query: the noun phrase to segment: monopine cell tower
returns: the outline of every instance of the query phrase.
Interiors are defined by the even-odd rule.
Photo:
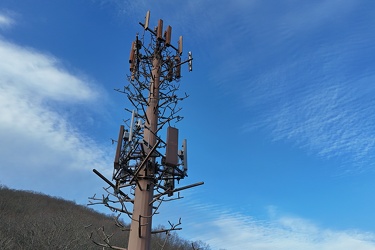
[[[102,202],[114,211],[127,214],[131,219],[131,224],[129,236],[128,250],[150,250],[151,233],[165,232],[176,229],[172,224],[170,229],[152,232],[152,218],[163,201],[180,198],[179,191],[204,184],[203,182],[195,183],[187,186],[177,187],[178,182],[186,177],[188,169],[187,152],[187,139],[179,141],[178,130],[174,125],[183,118],[179,115],[181,108],[177,105],[188,96],[187,95],[179,96],[178,92],[182,65],[188,65],[188,71],[192,71],[192,53],[188,52],[186,58],[183,60],[183,39],[181,35],[178,39],[176,47],[172,43],[172,26],[167,26],[163,31],[163,20],[159,19],[156,28],[150,28],[150,13],[148,10],[144,23],[139,23],[143,28],[142,34],[137,34],[131,46],[129,59],[130,71],[128,76],[129,84],[119,91],[125,94],[132,105],[132,109],[127,109],[130,118],[120,128],[114,162],[114,170],[111,182],[95,169],[95,173],[108,183],[117,199],[113,200],[103,196]],[[163,131],[167,138],[163,139],[158,135]],[[93,200],[99,200],[93,196]]]

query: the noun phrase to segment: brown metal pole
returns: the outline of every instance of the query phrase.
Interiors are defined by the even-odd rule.
[[[131,224],[128,247],[128,250],[150,250],[152,223],[152,204],[154,185],[155,157],[150,157],[149,164],[144,164],[145,166],[141,169],[136,177],[138,181],[138,185],[136,186],[132,220]],[[160,79],[160,68],[161,56],[159,42],[157,39],[156,43],[156,47],[154,51],[153,60],[152,79],[151,77],[148,102],[149,104],[146,111],[147,118],[145,122],[144,139],[148,144],[146,151],[146,155],[155,144],[157,139],[156,135],[158,120],[159,85]]]

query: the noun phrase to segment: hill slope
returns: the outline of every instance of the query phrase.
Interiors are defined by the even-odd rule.
[[[97,228],[104,226],[107,233],[111,233],[116,232],[112,239],[114,244],[122,246],[126,246],[127,242],[127,232],[122,232],[115,226],[112,218],[96,212],[93,210],[59,198],[54,198],[41,194],[24,191],[13,190],[1,187],[0,192],[0,249],[96,249],[95,245],[89,238],[90,233]],[[93,225],[89,228],[84,228],[89,225]],[[102,249],[98,246],[97,249]]]
[[[115,224],[113,218],[72,202],[38,193],[14,190],[0,186],[0,249],[4,250],[9,249],[89,249],[103,249],[102,247],[95,245],[92,239],[99,243],[104,243],[100,238],[103,227],[107,235],[114,235],[109,239],[112,246],[127,247],[128,231],[121,231]],[[193,249],[191,243],[178,237],[177,234],[172,233],[165,242],[166,234],[162,234],[154,235],[152,241],[152,249],[174,250],[177,249],[184,250]],[[207,245],[201,242],[194,242],[195,249],[210,249]]]

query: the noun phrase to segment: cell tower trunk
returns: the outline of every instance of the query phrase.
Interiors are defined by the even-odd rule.
[[[155,157],[150,157],[150,160],[140,172],[138,176],[138,185],[136,185],[132,220],[131,224],[128,247],[128,250],[149,250],[150,248],[152,225],[152,216],[153,206],[152,204],[154,187]],[[157,136],[158,115],[159,95],[160,72],[161,68],[161,55],[158,40],[154,52],[152,74],[150,85],[148,101],[149,105],[146,111],[146,117],[144,133],[144,141],[148,144],[144,146],[145,153],[148,154],[151,148],[156,144]]]

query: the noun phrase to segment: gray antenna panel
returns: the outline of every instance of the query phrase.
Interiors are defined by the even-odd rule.
[[[183,141],[182,147],[183,157],[182,162],[184,169],[185,174],[186,174],[188,169],[187,160],[187,141],[185,138]]]
[[[117,169],[120,167],[119,162],[119,160],[121,152],[123,138],[124,132],[124,126],[122,125],[121,124],[120,129],[117,143],[116,156],[115,154],[114,164],[114,168]]]

